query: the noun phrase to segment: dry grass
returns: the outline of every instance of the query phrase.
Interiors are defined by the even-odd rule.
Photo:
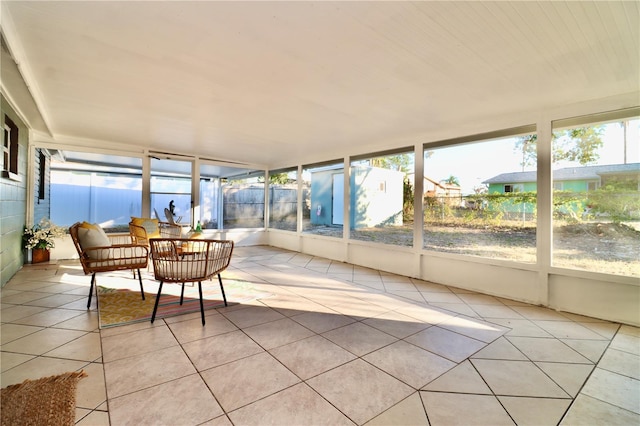
[[[640,232],[629,225],[602,222],[571,224],[556,221],[554,230],[553,255],[554,266],[627,276],[640,276]],[[522,226],[521,222],[503,223],[498,226],[474,224],[467,226],[450,223],[426,224],[424,234],[424,248],[433,251],[461,254],[530,263],[536,263],[536,228],[531,226]],[[350,237],[355,240],[375,242],[409,247],[413,245],[413,229],[409,224],[402,227],[367,228],[352,231]],[[338,237],[342,237],[342,227],[323,227],[308,228],[305,232]]]

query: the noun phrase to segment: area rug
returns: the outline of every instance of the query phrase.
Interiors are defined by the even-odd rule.
[[[117,289],[98,286],[98,307],[100,328],[106,328],[147,321],[151,320],[156,297],[155,293],[145,293],[145,300],[142,300],[140,291],[133,288],[129,289]],[[173,316],[196,312],[200,312],[199,296],[197,283],[185,283],[183,304],[179,305],[181,284],[165,283],[156,315],[156,320]],[[227,279],[224,283],[225,292],[229,306],[271,296],[271,294],[259,291],[246,282]],[[203,282],[203,301],[204,309],[207,310],[224,307],[224,303],[217,280]]]
[[[47,377],[35,380],[26,380],[22,383],[9,386],[1,390],[1,410],[0,414],[2,426],[35,425],[75,425],[76,391],[79,380],[87,376],[85,371],[64,373],[60,375]]]

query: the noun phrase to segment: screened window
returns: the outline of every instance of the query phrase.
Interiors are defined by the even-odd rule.
[[[443,146],[432,148],[426,146],[424,152],[424,190],[423,199],[424,221],[424,248],[429,250],[527,262],[536,262],[536,199],[537,187],[535,133],[525,133],[519,128],[520,132],[506,131],[492,137],[467,138],[460,141],[446,141]]]
[[[303,181],[303,232],[341,238],[343,234],[344,214],[346,209],[344,203],[344,161],[335,161],[316,164],[303,167],[302,177]]]
[[[269,228],[293,231],[297,231],[298,193],[297,167],[287,169],[269,171]]]
[[[354,158],[351,163],[350,196],[350,220],[351,227],[349,235],[351,239],[404,246],[413,246],[414,152],[408,149],[383,155],[373,155],[360,158]]]
[[[196,220],[196,226],[199,219],[202,229],[220,229],[222,222],[222,199],[221,180],[219,174],[219,168],[215,166],[201,165],[200,170],[199,198],[200,202],[199,211],[199,216]]]
[[[61,226],[68,226],[78,221],[87,221],[93,223],[98,223],[108,231],[128,232],[128,224],[133,216],[139,217],[141,213],[142,187],[142,159],[138,158],[80,152],[65,151],[51,159],[50,204],[52,221]]]
[[[553,266],[627,276],[640,276],[640,116],[638,109],[554,122],[552,143],[553,163],[552,171],[554,183],[553,202]],[[556,188],[555,183],[562,183],[562,188]]]
[[[222,179],[222,191],[223,199],[222,203],[223,215],[223,227],[226,229],[243,228],[264,228],[265,216],[265,185],[264,181],[265,171],[255,170],[254,171],[244,172],[239,176]]]
[[[191,225],[191,207],[192,200],[191,193],[192,171],[192,161],[186,161],[167,159],[161,159],[151,158],[151,177],[150,186],[151,208],[152,216],[157,218],[161,221],[178,223],[187,226]]]

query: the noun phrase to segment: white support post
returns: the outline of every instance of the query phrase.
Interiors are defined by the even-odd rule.
[[[553,209],[553,201],[552,152],[552,123],[546,115],[542,114],[537,124],[537,248],[537,259],[539,275],[539,284],[538,303],[548,307],[549,299],[549,275],[552,259],[553,229],[552,217]]]
[[[264,182],[265,182],[264,187],[264,203],[263,216],[264,214],[263,222],[265,229],[269,229],[270,219],[270,185],[269,176],[270,172],[269,169],[265,169]]]
[[[193,229],[201,217],[200,184],[200,161],[197,156],[192,163],[192,174],[191,197],[191,201],[190,224]]]
[[[424,167],[424,149],[422,144],[416,144],[414,148],[414,230],[413,243],[414,251],[419,252],[422,250],[424,243],[424,217],[423,210],[424,178],[425,174]]]
[[[297,220],[297,224],[296,229],[298,234],[301,234],[303,230],[303,215],[304,205],[303,207],[304,200],[303,193],[304,189],[303,174],[303,170],[302,165],[298,165],[297,172]]]
[[[350,225],[351,220],[350,211],[351,213],[350,192],[351,173],[350,162],[350,157],[344,157],[344,183],[343,206],[343,238],[345,241],[349,239],[350,233],[351,223]]]
[[[148,151],[145,150],[145,152],[142,158],[142,188],[141,217],[151,217],[150,209],[151,209],[150,191],[151,169],[151,163]]]

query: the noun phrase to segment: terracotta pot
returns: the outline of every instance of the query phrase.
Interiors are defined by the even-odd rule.
[[[32,263],[36,263],[47,262],[50,260],[50,251],[47,249],[36,248],[32,249]]]

